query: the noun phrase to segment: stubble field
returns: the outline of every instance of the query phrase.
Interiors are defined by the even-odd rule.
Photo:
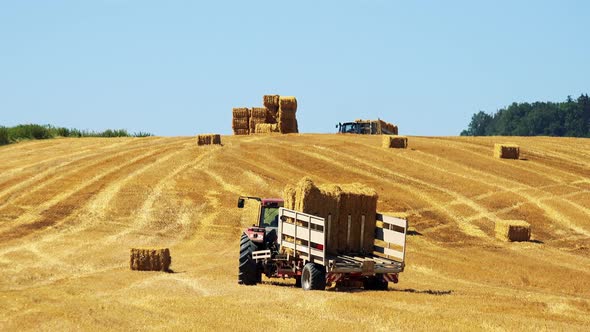
[[[409,150],[382,149],[380,136],[302,135],[222,137],[223,147],[197,147],[195,137],[174,138],[64,139],[25,142],[0,148],[0,330],[140,330],[388,330],[585,330],[590,324],[590,139],[556,138],[509,138],[409,137]],[[245,210],[235,208],[238,195],[280,197],[284,186],[308,175],[318,183],[363,183],[378,190],[380,212],[409,212],[412,233],[408,238],[407,268],[396,285],[390,284],[389,291],[304,292],[287,281],[268,281],[254,287],[237,285],[237,263],[240,232],[256,218],[255,204],[249,204]],[[129,247],[170,247],[174,273],[138,272],[129,270]],[[532,225],[533,242],[507,243],[494,239],[494,222],[503,219],[525,219]],[[521,160],[501,160],[492,158],[493,143],[512,142],[521,145]]]

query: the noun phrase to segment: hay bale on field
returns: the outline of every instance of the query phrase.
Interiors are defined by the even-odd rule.
[[[220,135],[218,134],[199,134],[197,137],[197,143],[199,146],[206,145],[220,145],[221,143]]]
[[[235,135],[248,135],[250,131],[250,116],[251,112],[250,109],[241,107],[243,108],[233,108],[232,113],[233,117],[232,118],[232,128]]]
[[[262,107],[255,107],[251,109],[250,117],[249,128],[251,134],[256,132],[256,127],[258,124],[262,124],[266,123],[268,114],[267,116],[268,111],[267,108]]]
[[[285,207],[299,211],[319,216],[326,220],[326,236],[327,246],[331,253],[356,252],[372,252],[375,228],[376,209],[378,196],[375,191],[358,184],[346,185],[337,185],[333,184],[319,186],[315,185],[311,179],[306,177],[293,186],[287,186],[284,191]]]
[[[504,241],[529,241],[531,236],[531,229],[530,224],[525,221],[521,220],[501,220],[495,222],[495,233],[497,238]]]
[[[515,144],[495,144],[494,147],[494,157],[496,158],[509,159],[519,159],[519,155],[520,151],[519,146]]]
[[[408,138],[404,136],[384,135],[382,137],[382,146],[385,148],[407,148],[408,144]]]
[[[232,123],[232,129],[249,129],[249,118],[245,117],[247,118],[233,118]]]
[[[154,249],[136,248],[132,248],[130,251],[130,266],[131,270],[148,271],[170,271],[171,258],[169,248]]]
[[[262,123],[261,124],[257,124],[255,128],[255,133],[258,134],[278,133],[279,131],[278,124]]]

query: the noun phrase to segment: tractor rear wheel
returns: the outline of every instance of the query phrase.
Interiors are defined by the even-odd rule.
[[[238,281],[239,284],[248,285],[256,285],[258,280],[256,263],[252,257],[252,253],[256,250],[256,246],[248,237],[245,233],[243,233],[240,240],[239,272]]]
[[[325,274],[325,270],[323,266],[313,263],[307,263],[304,267],[302,272],[301,281],[301,285],[304,290],[324,290],[326,286]]]

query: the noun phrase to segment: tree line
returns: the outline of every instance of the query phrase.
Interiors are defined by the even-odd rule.
[[[23,140],[42,139],[48,139],[58,137],[135,137],[142,137],[153,136],[153,134],[145,132],[131,133],[124,129],[108,129],[104,131],[96,131],[73,129],[48,125],[27,124],[10,127],[0,126],[0,145],[3,145],[18,142]]]
[[[550,102],[514,103],[491,114],[480,111],[473,115],[467,129],[461,132],[461,136],[558,136],[581,137],[590,137],[590,99],[587,94],[582,94],[575,100],[568,96],[565,102]]]

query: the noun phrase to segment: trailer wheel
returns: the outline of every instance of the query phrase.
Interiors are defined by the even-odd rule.
[[[248,285],[256,285],[258,280],[257,273],[257,267],[255,262],[252,257],[252,252],[255,251],[256,246],[248,237],[245,233],[243,233],[240,240],[239,272],[238,281],[239,284]]]
[[[307,263],[304,267],[302,272],[301,281],[301,285],[304,290],[324,290],[326,285],[325,275],[325,271],[323,266],[313,263]]]

